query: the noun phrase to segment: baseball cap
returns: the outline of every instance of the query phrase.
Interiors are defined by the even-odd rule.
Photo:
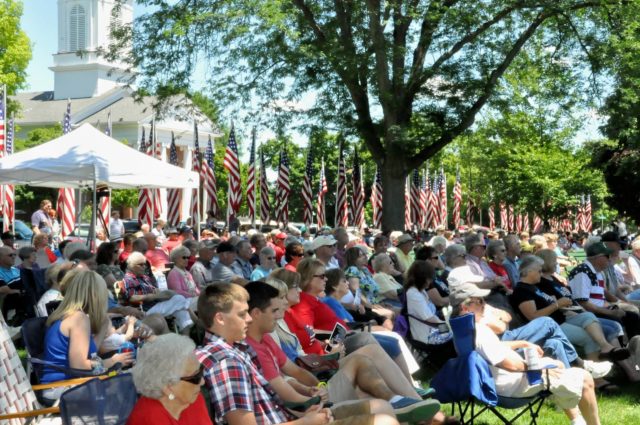
[[[594,243],[589,245],[585,248],[585,252],[587,257],[593,257],[601,255],[611,255],[614,251],[606,246],[603,242]]]
[[[452,306],[458,306],[470,298],[481,298],[485,297],[489,295],[491,291],[488,289],[481,289],[476,285],[472,283],[463,283],[452,288],[449,295],[449,301]]]
[[[207,249],[216,249],[218,245],[222,242],[218,239],[206,239],[201,241],[200,245],[200,249],[206,248]]]
[[[180,233],[190,233],[192,232],[192,228],[188,226],[184,226],[180,229]]]
[[[414,239],[411,235],[404,233],[406,234],[403,234],[397,238],[396,246],[398,246],[407,242],[413,241]]]
[[[332,246],[337,244],[337,242],[335,238],[331,235],[321,235],[314,239],[312,246],[313,251],[314,251],[323,246]]]
[[[601,239],[602,242],[614,242],[623,245],[624,243],[620,238],[617,232],[611,231],[609,231],[602,234]]]
[[[462,285],[468,283],[475,284],[483,281],[484,277],[476,274],[472,272],[469,266],[463,266],[452,269],[447,278],[447,282],[450,288]]]
[[[167,230],[167,234],[176,234],[180,232],[175,228],[176,227],[171,227]]]
[[[276,240],[277,239],[286,239],[288,237],[286,233],[282,232],[280,232],[275,235]]]

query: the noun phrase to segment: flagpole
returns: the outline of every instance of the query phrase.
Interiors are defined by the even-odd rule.
[[[154,227],[155,208],[155,204],[156,190],[151,188],[149,191],[149,196],[151,200],[151,225],[149,231],[151,231]],[[152,117],[152,126],[150,130],[152,139],[151,150],[152,148],[152,157],[155,158],[156,152],[156,136],[157,138],[155,123],[155,114]]]
[[[2,86],[2,108],[4,108],[3,114],[4,126],[5,130],[4,131],[5,142],[4,140],[5,146],[4,151],[0,151],[0,158],[2,158],[6,151],[6,139],[7,119],[7,115],[6,113],[8,109],[6,103],[6,86],[4,83]],[[7,223],[5,200],[5,192],[6,190],[5,185],[0,185],[0,216],[3,216],[4,223],[2,231],[5,229],[9,230],[8,225],[11,223]],[[12,233],[15,235],[15,225]]]

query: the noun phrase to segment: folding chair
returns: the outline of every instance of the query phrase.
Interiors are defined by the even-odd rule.
[[[458,410],[461,424],[473,424],[475,419],[486,411],[490,411],[506,425],[510,425],[520,418],[526,415],[530,416],[530,425],[536,425],[540,410],[545,399],[551,395],[548,386],[533,396],[520,398],[506,397],[497,395],[493,378],[488,363],[475,350],[475,322],[473,314],[469,314],[450,319],[449,323],[454,336],[454,342],[458,356],[448,361],[442,369],[436,374],[431,382],[431,387],[436,390],[436,398],[442,403],[452,403],[452,415]],[[510,419],[497,408],[519,410]]]
[[[60,398],[60,413],[63,425],[87,425],[91,424],[100,425],[124,425],[135,405],[138,398],[131,374],[125,373],[102,380],[98,379],[93,379],[64,392]]]
[[[0,424],[7,425],[20,425],[34,422],[38,417],[49,416],[58,412],[59,407],[44,407],[38,401],[34,391],[51,388],[72,386],[86,381],[86,378],[55,382],[42,385],[31,385],[20,358],[10,337],[7,325],[0,312]]]

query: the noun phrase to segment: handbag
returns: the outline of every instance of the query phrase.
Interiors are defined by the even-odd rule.
[[[311,372],[315,375],[326,372],[334,372],[338,370],[339,366],[337,358],[340,354],[336,355],[332,354],[328,355],[309,354],[304,356],[300,356],[296,358],[295,363],[299,366]]]

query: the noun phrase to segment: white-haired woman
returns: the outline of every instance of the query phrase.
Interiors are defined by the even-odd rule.
[[[200,293],[200,289],[196,284],[191,274],[187,269],[187,268],[191,255],[190,249],[184,246],[180,246],[175,248],[171,251],[170,258],[174,265],[174,266],[167,276],[167,285],[169,289],[180,295],[192,300],[192,308],[195,308],[195,304],[197,303],[197,298]]]
[[[204,369],[194,354],[195,345],[192,340],[184,336],[173,334],[167,334],[158,337],[153,341],[146,344],[139,350],[136,364],[132,371],[133,380],[137,390],[141,395],[127,421],[127,425],[151,425],[212,424],[205,402],[200,389],[204,381],[203,377]]]
[[[401,284],[395,280],[393,276],[395,273],[394,263],[389,255],[385,253],[381,253],[374,257],[371,262],[372,267],[374,271],[373,279],[378,285],[379,289],[379,293],[382,299],[382,304],[390,304],[395,307],[401,307],[401,304],[399,300],[399,294],[403,293],[403,288]]]
[[[251,280],[256,281],[266,277],[276,268],[276,255],[275,251],[272,247],[266,246],[261,249],[259,253],[259,260],[260,262],[253,271],[251,275]]]
[[[193,325],[192,314],[189,309],[191,302],[186,298],[170,290],[165,291],[161,291],[152,284],[150,279],[145,273],[146,259],[144,255],[138,252],[132,252],[128,257],[126,261],[127,267],[127,271],[123,280],[123,288],[119,295],[121,301],[126,305],[141,305],[144,311],[150,314],[158,313],[166,317],[170,315],[174,317],[181,332],[185,333],[189,333],[189,328]]]

